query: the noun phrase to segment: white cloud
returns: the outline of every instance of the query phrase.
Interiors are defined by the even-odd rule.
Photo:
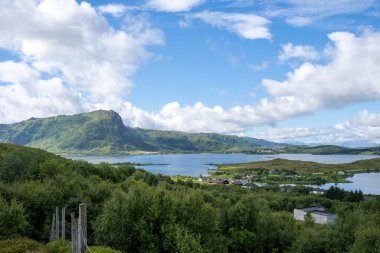
[[[128,9],[129,8],[125,5],[121,4],[107,4],[98,7],[99,12],[105,14],[109,14],[118,17],[125,13]]]
[[[270,128],[263,132],[253,134],[253,137],[258,138],[269,140],[276,142],[288,142],[290,141],[295,142],[297,141],[307,143],[315,143],[316,140],[321,141],[322,139],[326,140],[325,136],[331,135],[331,130],[329,131],[325,129],[311,129],[303,127],[296,127],[294,128]],[[322,142],[325,143],[327,142]]]
[[[199,102],[191,106],[181,106],[181,104],[177,102],[173,102],[166,105],[157,113],[148,113],[136,107],[129,103],[126,103],[124,109],[121,114],[126,124],[145,128],[166,129],[190,132],[208,132],[231,133],[235,133],[245,129],[250,126],[249,119],[245,120],[247,125],[243,126],[243,121],[240,114],[244,113],[240,107],[233,108],[227,111],[220,106],[208,107]]]
[[[92,108],[78,93],[71,89],[66,87],[61,79],[56,77],[46,80],[41,80],[38,72],[24,63],[19,63],[10,61],[0,63],[0,81],[9,82],[9,85],[0,85],[0,118],[2,123],[13,122],[20,119],[24,119],[32,117],[45,117],[50,115],[54,115],[68,113],[74,113],[79,111],[88,110]]]
[[[295,58],[300,58],[304,60],[315,60],[319,59],[320,55],[319,53],[314,47],[305,45],[294,45],[291,43],[287,43],[289,44],[282,45],[282,51],[279,53],[278,58],[281,62],[284,62],[290,59]]]
[[[365,110],[358,113],[358,115],[352,119],[342,123],[337,124],[334,126],[324,128],[314,129],[300,127],[292,128],[271,128],[263,132],[254,134],[254,137],[279,142],[294,142],[296,141],[308,144],[327,144],[348,145],[356,144],[356,146],[364,146],[374,144],[380,144],[380,114],[373,114]]]
[[[380,144],[380,114],[369,113],[369,112],[365,110],[360,112],[356,117],[346,122],[335,125],[335,129],[340,132],[345,134],[345,135],[350,137],[350,139],[355,140],[366,140],[371,142]]]
[[[355,36],[354,34],[342,32],[337,32],[329,35],[330,40],[334,43],[334,47],[330,51],[332,58],[331,62],[325,65],[321,65],[305,63],[292,72],[288,74],[287,80],[280,82],[268,79],[263,80],[263,84],[274,98],[263,103],[268,110],[274,112],[274,117],[279,119],[317,111],[324,108],[337,108],[353,103],[376,100],[380,99],[380,45],[378,42],[380,39],[380,33],[374,32],[366,32],[360,36]]]
[[[137,114],[138,122],[128,118],[126,122],[135,126],[148,127],[163,129],[171,129],[195,132],[208,132],[235,133],[247,131],[254,125],[269,124],[285,119],[318,111],[322,109],[343,107],[350,104],[380,99],[380,43],[380,33],[372,32],[366,32],[360,36],[356,36],[350,33],[339,32],[330,34],[329,37],[334,44],[331,49],[332,61],[324,65],[315,65],[307,62],[287,75],[287,80],[280,82],[267,79],[262,82],[273,98],[262,98],[259,103],[254,105],[238,106],[228,109],[217,106],[213,107],[208,107],[201,103],[190,106],[183,106],[176,102],[164,106],[159,113],[148,113],[134,108],[132,115]]]
[[[0,98],[4,103],[9,100],[9,106],[0,107],[3,114],[7,115],[6,121],[25,119],[25,114],[17,112],[17,105],[10,96],[18,96],[17,91],[27,102],[39,97],[46,102],[51,101],[51,106],[42,107],[37,102],[24,107],[38,115],[49,115],[56,112],[66,112],[70,113],[82,111],[84,105],[91,104],[91,108],[104,106],[109,107],[123,103],[124,96],[128,94],[133,85],[129,78],[141,64],[152,56],[144,47],[148,45],[163,43],[163,36],[161,31],[151,27],[147,18],[138,16],[134,19],[129,16],[125,19],[123,29],[116,30],[108,24],[105,18],[86,2],[78,3],[74,0],[6,0],[1,2],[0,15],[0,48],[7,50],[18,56],[22,62],[0,62],[0,83],[6,83],[4,92],[0,92]],[[58,90],[70,93],[76,100],[72,107],[54,102],[53,96],[57,96],[57,101],[61,101],[60,94],[54,92]],[[46,87],[46,96],[42,98],[40,93],[36,93],[31,89],[38,89],[42,87]],[[49,90],[49,85],[56,88]]]
[[[258,39],[269,39],[272,37],[269,31],[268,26],[270,22],[269,20],[263,17],[253,14],[234,13],[216,12],[202,11],[204,12],[195,13],[187,15],[184,22],[187,23],[195,19],[199,19],[208,24],[216,28],[225,29],[238,35],[242,38],[251,40]],[[184,27],[183,23],[181,27]]]
[[[204,0],[148,0],[148,6],[155,9],[159,11],[170,12],[175,12],[188,11],[204,2]]]
[[[343,14],[356,13],[360,13],[365,11],[374,6],[376,0],[364,0],[360,1],[354,0],[336,0],[332,1],[326,0],[311,0],[307,1],[301,0],[280,0],[275,2],[269,1],[264,1],[267,9],[266,14],[270,16],[284,17],[288,23],[297,26],[302,26],[310,24],[322,19],[325,18]]]

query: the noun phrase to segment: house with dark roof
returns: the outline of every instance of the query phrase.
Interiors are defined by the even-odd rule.
[[[295,210],[294,208],[294,219],[301,221],[305,221],[305,214],[310,213],[313,218],[314,222],[320,224],[331,224],[335,223],[336,217],[336,215],[331,213],[325,212],[325,209],[322,207],[317,207],[308,207],[300,209],[296,208]]]

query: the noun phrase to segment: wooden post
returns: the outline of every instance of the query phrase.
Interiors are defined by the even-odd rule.
[[[59,232],[60,228],[59,223],[59,209],[60,208],[56,207],[56,220],[55,218],[56,223],[55,230],[56,234],[55,235],[55,239],[59,239]]]
[[[55,224],[56,226],[55,221],[55,213],[53,213],[52,218],[52,222],[50,234],[50,239],[49,237],[50,242],[54,241],[55,239],[55,232],[56,234],[55,229]]]
[[[81,253],[81,246],[82,238],[80,224],[80,217],[78,217],[77,220],[77,233],[76,240],[77,238],[76,246],[77,250],[76,248],[76,253]]]
[[[65,240],[65,222],[66,224],[65,219],[65,211],[66,207],[63,207],[62,210],[61,225],[62,230],[61,231],[61,239],[64,240]]]
[[[77,230],[78,232],[77,220],[75,218],[75,213],[71,213],[71,235],[72,249],[72,253],[77,253],[78,251],[78,245]]]
[[[83,203],[79,205],[78,232],[78,246],[80,250],[80,253],[86,253],[87,235],[87,220],[86,205],[87,204]]]

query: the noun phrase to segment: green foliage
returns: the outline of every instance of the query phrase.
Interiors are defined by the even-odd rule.
[[[16,238],[12,239],[0,240],[0,253],[47,253],[46,249],[42,244],[30,239],[26,238]]]
[[[344,201],[355,202],[359,202],[364,200],[364,198],[363,194],[361,190],[357,191],[358,190],[347,192],[349,191],[345,191],[337,187],[331,186],[324,194],[324,196],[330,199],[334,199]]]
[[[102,211],[96,222],[96,239],[98,243],[105,243],[115,248],[132,252],[141,251],[157,251],[159,243],[164,237],[162,227],[174,221],[174,217],[171,206],[172,202],[169,196],[163,191],[154,191],[146,184],[136,182],[127,193],[117,190],[113,194],[110,200],[106,202]]]
[[[173,224],[175,225],[170,225],[164,228],[165,232],[165,237],[163,245],[163,251],[166,252],[189,253],[196,253],[205,252],[201,245],[200,236],[196,235],[189,230],[182,227],[177,224]]]
[[[260,217],[257,232],[257,244],[260,252],[270,252],[274,251],[279,252],[283,252],[287,249],[291,247],[293,243],[297,236],[297,230],[295,221],[292,216],[292,215],[287,212],[266,212],[260,214]]]
[[[22,205],[13,199],[9,204],[0,196],[0,237],[19,235],[25,235],[28,225],[26,220],[25,211]]]
[[[356,234],[356,238],[355,242],[350,249],[349,253],[376,253],[380,252],[380,227],[378,227],[370,226],[357,231]]]
[[[328,238],[326,233],[327,229],[324,227],[315,226],[313,227],[309,227],[302,230],[302,233],[298,233],[298,236],[296,237],[294,242],[289,252],[296,253],[315,253],[330,252],[326,250],[326,246],[328,242],[331,238]],[[345,251],[340,251],[343,252]]]
[[[67,206],[66,213],[77,212],[78,204],[83,202],[87,203],[89,225],[88,230],[88,245],[100,245],[127,252],[251,252],[255,253],[274,252],[329,252],[333,253],[350,252],[378,252],[380,219],[380,198],[372,201],[349,202],[349,198],[328,198],[324,196],[304,194],[304,188],[286,193],[272,187],[251,190],[221,185],[201,185],[187,179],[175,182],[166,176],[152,174],[126,165],[116,166],[105,164],[95,165],[84,162],[65,159],[39,150],[2,144],[0,148],[0,168],[11,167],[18,163],[27,177],[21,174],[11,177],[4,177],[0,182],[0,214],[10,218],[0,218],[0,222],[13,221],[7,225],[0,225],[0,230],[8,236],[27,233],[31,238],[46,242],[49,233],[52,213],[56,206]],[[296,222],[292,217],[293,208],[320,205],[339,215],[335,225],[324,225]],[[58,241],[48,245],[56,252],[64,252],[71,247],[64,242]],[[110,249],[91,247],[94,252],[115,252]],[[2,229],[10,224],[17,224],[17,229]],[[25,252],[25,247],[20,250],[16,249],[9,252]],[[21,163],[17,159],[24,156],[29,158],[22,158]],[[7,161],[7,166],[2,165],[3,161]]]
[[[235,228],[231,228],[230,231],[230,245],[229,243],[230,248],[230,252],[243,252],[241,253],[247,252],[245,253],[253,252],[255,249],[256,239],[256,235],[252,232],[245,229],[241,230],[239,230]]]
[[[94,246],[95,247],[90,247],[90,248],[92,252],[93,253],[122,253],[121,251],[115,250],[108,247],[104,247]]]
[[[307,212],[304,217],[304,225],[307,227],[313,227],[314,225],[314,219],[310,212]]]
[[[71,253],[71,242],[62,240],[57,240],[52,242],[51,242],[46,245],[47,249],[48,249],[49,253]]]

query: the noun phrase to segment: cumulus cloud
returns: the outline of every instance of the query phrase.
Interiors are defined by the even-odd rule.
[[[129,78],[141,64],[152,56],[144,46],[163,43],[163,35],[161,31],[151,27],[146,18],[126,19],[124,28],[117,30],[108,24],[106,20],[96,9],[86,2],[78,3],[74,0],[22,0],[16,1],[6,0],[1,2],[0,15],[0,48],[7,50],[17,55],[21,61],[10,61],[1,63],[0,83],[5,84],[0,95],[0,100],[8,106],[1,106],[2,114],[9,115],[4,121],[12,121],[24,118],[31,113],[16,113],[19,109],[14,97],[22,97],[25,101],[42,100],[52,102],[50,106],[39,106],[37,102],[24,107],[34,112],[34,115],[50,115],[59,112],[65,112],[69,113],[82,111],[84,105],[90,104],[91,108],[102,107],[110,107],[123,103],[123,97],[129,93],[133,85]],[[71,106],[55,103],[54,99],[61,101],[65,96],[70,96],[69,102],[75,100]],[[46,87],[46,96],[40,92],[34,92],[42,87]],[[55,89],[50,89],[50,85]]]
[[[293,128],[271,128],[263,132],[254,134],[254,137],[279,142],[292,142],[297,141],[309,144],[336,144],[345,145],[353,143],[364,145],[380,144],[380,114],[369,113],[369,112],[365,110],[360,112],[352,119],[329,127],[317,129],[299,127]]]
[[[305,45],[294,45],[291,43],[287,43],[289,44],[282,45],[282,50],[279,54],[278,57],[279,61],[284,62],[290,59],[295,58],[299,58],[303,60],[315,60],[319,59],[320,55],[319,53],[314,47]]]
[[[148,6],[159,11],[170,12],[175,12],[188,11],[204,2],[204,0],[148,0]]]
[[[189,106],[183,106],[178,102],[173,102],[163,106],[158,113],[149,113],[138,108],[127,102],[121,114],[126,124],[147,128],[161,129],[182,131],[189,132],[208,132],[231,133],[236,133],[247,130],[252,124],[252,123],[260,119],[255,114],[247,115],[251,108],[236,107],[226,110],[219,106],[209,107],[200,102]]]
[[[45,80],[41,79],[39,72],[24,63],[20,62],[6,61],[8,62],[0,62],[0,81],[6,83],[0,86],[0,116],[1,122],[13,122],[17,119],[23,119],[33,117],[45,117],[48,115],[54,115],[68,113],[74,113],[78,111],[89,110],[91,107],[78,93],[69,88],[65,87],[62,80],[56,77]]]
[[[269,111],[274,111],[279,119],[316,111],[325,108],[338,108],[349,104],[380,99],[380,45],[378,42],[380,38],[380,33],[376,32],[366,32],[360,36],[344,32],[336,32],[328,35],[334,46],[331,50],[332,56],[332,61],[324,65],[314,64],[306,62],[292,72],[288,74],[287,80],[281,82],[268,79],[263,80],[263,84],[274,98],[263,103]]]
[[[235,133],[247,131],[254,125],[271,124],[281,120],[318,111],[322,109],[343,107],[350,104],[380,99],[380,46],[378,42],[380,38],[380,33],[374,32],[367,32],[359,36],[349,33],[339,32],[328,35],[334,45],[330,48],[332,60],[325,65],[319,64],[305,63],[288,74],[286,80],[281,82],[267,79],[263,80],[263,85],[273,97],[263,98],[256,105],[236,106],[227,110],[219,106],[209,107],[201,103],[190,106],[183,106],[177,102],[166,105],[157,113],[147,113],[135,108],[131,114],[136,116],[140,121],[134,121],[128,118],[126,122],[136,126],[151,127],[161,129],[171,129],[195,132],[208,132]]]
[[[181,24],[182,27],[187,27],[184,25],[192,21],[190,20],[198,19],[214,27],[228,30],[228,31],[236,34],[242,38],[251,40],[260,39],[270,39],[272,36],[268,28],[270,21],[263,17],[254,14],[234,13],[217,12],[203,11],[204,12],[195,13],[187,15],[184,20]]]

